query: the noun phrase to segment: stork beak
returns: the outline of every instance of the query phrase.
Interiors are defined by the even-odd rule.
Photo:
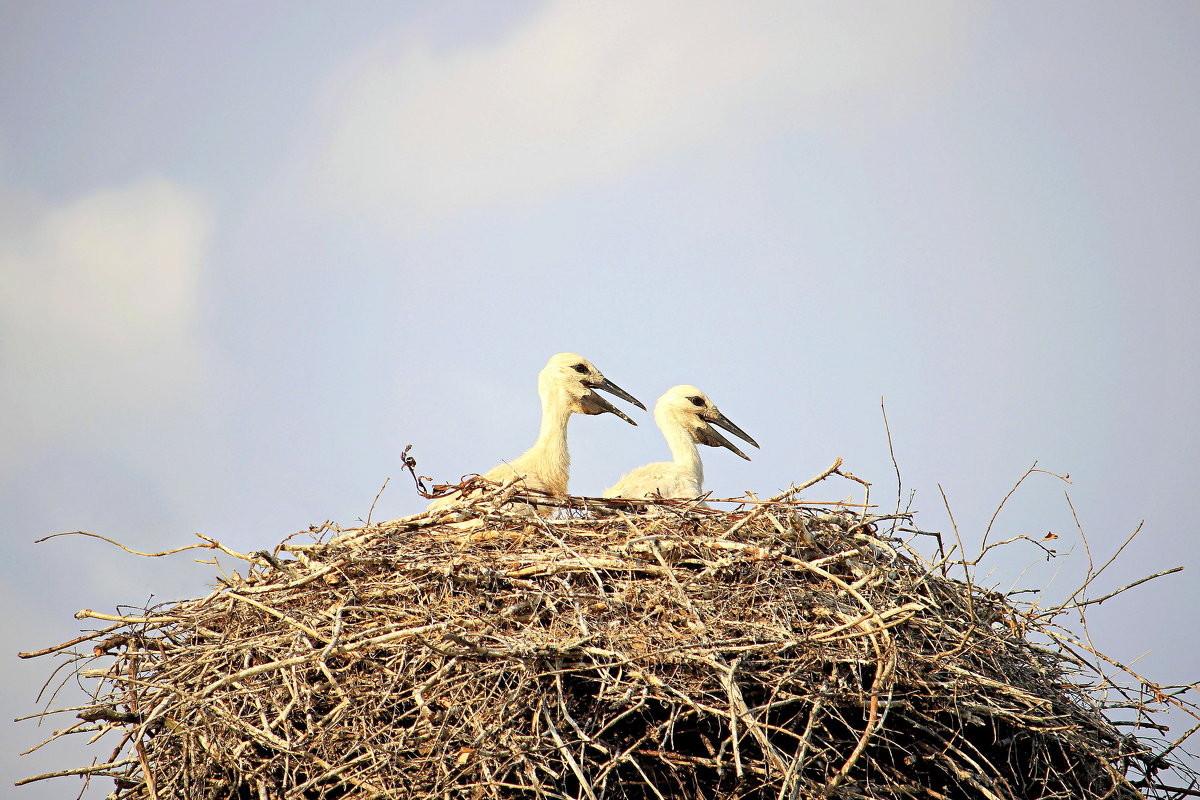
[[[700,443],[712,447],[724,447],[746,460],[751,460],[747,455],[710,425],[705,423],[695,431],[695,439]]]
[[[603,378],[601,381],[590,385],[590,388],[602,390],[620,398],[634,405],[643,410],[647,410],[645,405],[607,378]]]
[[[596,415],[604,413],[612,413],[635,427],[637,423],[603,397],[590,389],[579,401],[582,412],[589,415]]]
[[[761,449],[759,444],[751,437],[717,410],[715,417],[708,421],[732,433],[753,446]]]
[[[708,424],[704,424],[696,430],[696,439],[699,443],[714,447],[725,447],[746,460],[752,460],[736,446]],[[714,409],[714,415],[707,421],[719,426],[733,433],[756,447],[760,447],[752,438],[722,414]]]
[[[642,403],[608,379],[601,376],[598,380],[589,380],[584,383],[589,389],[588,393],[579,400],[582,412],[589,415],[595,415],[605,413],[612,413],[632,425],[637,426],[636,422],[608,401],[593,390],[599,389],[610,393],[646,411],[646,407]]]

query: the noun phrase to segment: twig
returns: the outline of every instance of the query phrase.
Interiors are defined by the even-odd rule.
[[[985,529],[981,544],[981,550],[987,546],[987,540],[994,523],[1007,502],[1027,478],[1034,473],[1046,474],[1070,484],[1069,475],[1060,475],[1046,470],[1036,469],[1037,461],[1034,461],[1033,465],[1020,477],[1000,502],[989,521]]]
[[[386,488],[391,478],[387,477],[377,493],[371,505],[365,524],[366,526],[370,526],[374,510],[379,499]],[[407,447],[405,453],[407,455]]]
[[[216,546],[212,543],[206,544],[194,544],[180,547],[165,551],[149,553],[134,550],[108,537],[80,530],[52,534],[38,539],[33,543],[38,544],[60,536],[77,535],[99,539],[115,546],[133,555],[143,557],[164,557],[177,553],[195,549],[212,549]]]
[[[1079,608],[1090,605],[1098,605],[1128,590],[1147,582],[1164,576],[1181,572],[1184,568],[1182,565],[1171,569],[1165,570],[1132,582],[1121,588],[1111,592],[1099,598],[1071,603],[1067,603],[1072,607]]]
[[[890,426],[886,412],[886,408],[883,395],[880,399],[881,411],[883,418],[888,445],[889,453],[893,465],[897,480],[897,500],[894,514],[899,517],[902,498],[902,480],[899,466],[895,454]]]
[[[87,775],[114,769],[136,763],[136,759],[126,759],[121,761],[94,765],[46,773],[14,781],[14,786],[20,786],[50,778],[77,775]]]
[[[104,635],[120,628],[125,624],[124,620],[116,624],[99,630],[90,632],[57,645],[51,646],[38,651],[24,652],[20,652],[17,654],[19,658],[26,659],[33,658],[64,650],[75,645]]]

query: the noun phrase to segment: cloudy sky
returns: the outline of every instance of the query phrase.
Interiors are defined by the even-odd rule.
[[[898,463],[921,527],[950,532],[940,483],[965,541],[976,546],[997,503],[1034,460],[1072,482],[1034,474],[998,519],[993,536],[1055,532],[1067,559],[1044,565],[1034,547],[1013,547],[982,565],[992,584],[1068,595],[1087,563],[1064,490],[1101,562],[1145,520],[1143,531],[1098,582],[1096,595],[1163,568],[1189,567],[1093,611],[1090,630],[1100,648],[1165,684],[1199,679],[1200,550],[1189,505],[1200,462],[1200,314],[1200,6],[1194,3],[761,2],[750,6],[703,0],[588,2],[96,3],[44,1],[0,3],[0,497],[9,556],[0,566],[6,622],[0,708],[7,719],[29,712],[50,664],[11,657],[76,635],[73,611],[196,596],[214,572],[187,559],[137,560],[92,539],[37,537],[81,528],[147,550],[177,547],[200,531],[243,551],[271,546],[291,532],[328,519],[353,525],[390,476],[374,517],[398,517],[424,506],[400,470],[399,452],[411,442],[420,472],[447,481],[521,453],[537,432],[536,372],[553,352],[580,351],[648,405],[671,384],[696,383],[764,446],[749,464],[725,452],[706,452],[707,483],[720,495],[774,491],[819,472],[837,457],[876,487],[872,498],[893,505],[897,489],[879,404],[885,397]],[[628,468],[666,455],[649,414],[633,429],[611,416],[574,420],[572,492],[596,495]],[[18,759],[45,731],[6,724],[3,780],[79,763],[81,749],[61,746]],[[811,500],[839,500],[857,487],[844,482],[812,489]],[[22,789],[22,798],[58,797],[75,784]]]

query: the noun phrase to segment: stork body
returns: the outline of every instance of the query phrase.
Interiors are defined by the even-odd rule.
[[[749,461],[743,452],[712,428],[711,423],[728,430],[756,447],[757,443],[724,416],[704,393],[691,384],[671,387],[656,403],[654,415],[672,453],[673,461],[652,463],[634,469],[603,493],[606,498],[625,497],[636,498],[660,496],[666,498],[695,498],[703,493],[704,471],[697,444],[725,447]]]
[[[604,413],[613,413],[634,426],[634,421],[593,390],[600,389],[611,393],[643,409],[644,405],[605,377],[593,364],[577,354],[561,353],[552,357],[540,373],[538,382],[542,413],[539,435],[533,446],[522,455],[488,470],[481,477],[503,485],[518,477],[524,487],[557,495],[566,494],[568,486],[570,465],[567,432],[571,414],[597,415]],[[458,492],[433,500],[427,508],[431,511],[449,507],[461,501],[462,496]]]

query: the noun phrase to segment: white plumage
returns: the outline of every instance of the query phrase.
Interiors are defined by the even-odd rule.
[[[538,438],[532,447],[522,455],[488,470],[481,476],[500,485],[519,477],[525,487],[561,496],[567,492],[570,462],[567,439],[568,422],[572,414],[598,415],[606,412],[614,414],[633,425],[634,421],[593,390],[599,388],[646,410],[643,404],[606,378],[590,361],[575,353],[560,353],[551,357],[539,374],[538,386],[542,409],[542,417]],[[453,493],[430,502],[428,511],[451,507],[462,499],[459,493]]]
[[[605,497],[621,497],[640,498],[658,495],[667,498],[695,498],[703,493],[703,466],[696,444],[725,447],[747,460],[751,459],[714,429],[709,423],[717,425],[755,446],[759,446],[753,439],[724,416],[704,393],[692,385],[678,385],[670,389],[657,401],[654,415],[672,453],[673,461],[647,464],[628,473],[617,483],[604,492]]]

